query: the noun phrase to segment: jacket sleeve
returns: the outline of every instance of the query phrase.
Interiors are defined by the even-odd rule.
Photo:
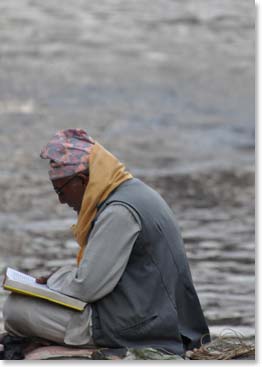
[[[79,267],[66,266],[61,268],[52,275],[48,280],[47,284],[49,288],[82,300],[89,303],[96,301],[112,291],[120,279],[125,269],[134,244],[138,236],[141,229],[141,225],[139,219],[126,207],[120,204],[111,204],[103,210],[97,219],[88,239],[88,244],[85,249],[83,257],[80,263]]]

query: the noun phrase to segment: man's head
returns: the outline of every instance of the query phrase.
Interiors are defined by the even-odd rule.
[[[60,202],[67,204],[79,213],[83,197],[89,178],[89,159],[90,153],[95,143],[93,139],[83,130],[79,129],[69,129],[58,131],[46,146],[42,150],[40,154],[41,158],[50,160],[49,176],[52,182],[53,186],[59,197]]]
[[[74,210],[79,214],[81,207],[82,201],[85,191],[86,187],[88,184],[89,179],[88,170],[81,172],[77,173],[69,177],[63,178],[53,179],[52,182],[54,189],[58,196],[59,200],[61,204],[66,204]]]

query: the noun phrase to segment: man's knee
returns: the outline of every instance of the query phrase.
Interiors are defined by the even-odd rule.
[[[10,333],[16,335],[22,336],[23,334],[20,329],[20,321],[22,308],[21,301],[23,304],[23,299],[24,297],[17,294],[11,293],[7,298],[4,304],[3,311],[3,317],[5,330]]]
[[[14,302],[11,296],[13,295],[11,293],[7,298],[4,304],[3,309],[3,317],[5,330],[8,331],[12,328],[10,328],[10,323],[12,323],[13,305]]]
[[[15,300],[13,298],[13,294],[10,294],[7,298],[4,304],[3,309],[3,318],[5,323],[11,319],[12,319],[12,314],[13,316],[14,311],[13,309],[15,304]]]

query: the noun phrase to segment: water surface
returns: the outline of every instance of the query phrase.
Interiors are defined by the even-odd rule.
[[[69,229],[76,219],[69,209],[60,205],[48,182],[46,163],[39,160],[39,151],[56,130],[71,127],[82,127],[126,163],[129,169],[161,192],[174,211],[181,227],[196,287],[213,335],[218,335],[223,328],[233,328],[248,337],[254,337],[255,283],[254,159],[255,137],[254,67],[255,63],[255,8],[253,2],[226,0],[175,0],[137,1],[103,0],[92,3],[83,0],[63,1],[63,7],[51,1],[1,0],[0,7],[0,123],[1,162],[0,181],[1,192],[0,211],[0,225],[1,271],[8,264],[37,275],[67,263],[73,263],[77,249]],[[0,305],[1,309],[7,293],[0,292]]]

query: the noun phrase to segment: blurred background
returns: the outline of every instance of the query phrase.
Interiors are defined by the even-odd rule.
[[[75,213],[60,205],[47,177],[48,163],[39,158],[40,150],[57,130],[73,127],[81,127],[124,162],[131,172],[157,189],[171,206],[178,220],[184,240],[196,288],[213,337],[229,327],[252,340],[255,334],[255,140],[255,27],[256,9],[253,1],[236,0],[102,0],[95,2],[83,0],[66,0],[61,3],[48,0],[0,0],[0,126],[1,162],[0,181],[1,192],[0,209],[0,264],[1,278],[7,265],[15,267],[34,275],[43,275],[64,264],[75,264],[76,246],[69,227],[76,222]],[[0,290],[0,311],[8,294]],[[4,328],[0,312],[0,331]]]

